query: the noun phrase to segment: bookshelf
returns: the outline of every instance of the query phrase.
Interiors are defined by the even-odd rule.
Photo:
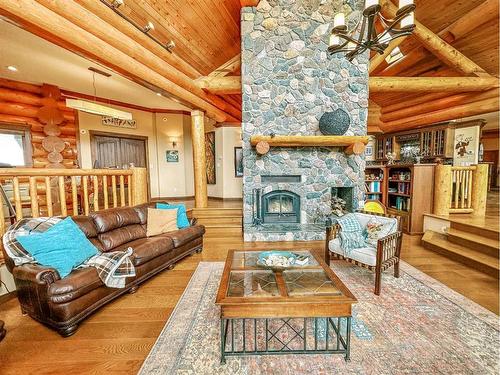
[[[386,200],[387,196],[386,191],[386,167],[382,165],[370,166],[367,165],[365,169],[365,200],[377,200],[386,205]]]
[[[403,232],[411,234],[419,234],[423,233],[423,214],[432,212],[433,204],[434,172],[434,164],[416,164],[412,165],[397,165],[387,166],[387,184],[387,199],[386,204],[388,213],[401,216],[402,220]]]

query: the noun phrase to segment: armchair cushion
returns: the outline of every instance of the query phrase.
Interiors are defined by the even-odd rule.
[[[376,266],[376,255],[377,251],[376,248],[365,246],[366,247],[356,248],[351,251],[348,257],[349,258],[363,264],[370,266]],[[344,251],[341,246],[340,238],[335,238],[329,242],[329,250],[334,253],[339,255],[344,256]]]
[[[396,232],[398,228],[398,223],[396,218],[387,217],[372,215],[365,213],[355,213],[356,217],[364,229],[364,236],[368,244],[372,246],[376,247],[378,240],[391,234]]]

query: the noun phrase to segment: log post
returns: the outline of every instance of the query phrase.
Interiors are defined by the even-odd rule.
[[[191,131],[193,147],[193,158],[194,180],[195,206],[197,208],[206,208],[208,204],[206,169],[205,141],[204,118],[204,112],[197,110],[191,112]]]
[[[447,216],[451,205],[452,183],[452,168],[450,165],[446,165],[438,164],[435,168],[434,196],[434,204],[433,213],[436,215]]]
[[[147,169],[145,168],[131,167],[132,175],[130,180],[132,195],[131,206],[134,206],[148,202],[148,178]],[[113,193],[114,199],[114,204],[116,204],[116,198],[115,200],[116,190],[116,185]]]
[[[472,201],[473,215],[476,216],[485,216],[486,210],[486,206],[488,187],[488,172],[489,164],[478,164],[476,169],[473,175],[473,187],[471,201]]]

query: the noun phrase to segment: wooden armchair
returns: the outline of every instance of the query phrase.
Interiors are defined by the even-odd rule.
[[[396,220],[394,231],[384,237],[378,239],[376,248],[369,246],[359,249],[355,249],[351,252],[350,257],[345,257],[340,247],[340,240],[338,235],[341,229],[339,225],[335,223],[327,226],[326,231],[325,254],[325,260],[328,265],[330,264],[330,259],[342,259],[362,267],[375,271],[375,294],[380,295],[382,272],[394,265],[394,277],[399,278],[399,268],[402,237],[400,216],[389,215],[362,211],[354,214],[376,217],[381,217]]]

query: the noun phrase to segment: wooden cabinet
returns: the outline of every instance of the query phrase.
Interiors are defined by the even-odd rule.
[[[396,154],[396,160],[400,160],[400,150],[403,143],[400,139],[410,139],[413,134],[420,140],[420,151],[423,158],[426,159],[441,157],[442,158],[453,158],[453,149],[454,127],[451,125],[440,125],[419,130],[415,130],[404,132],[400,132],[392,134],[381,135],[376,138],[376,159],[380,161],[387,160],[386,156],[388,152],[392,152]]]
[[[419,234],[423,233],[423,213],[432,213],[433,205],[434,173],[435,164],[416,164],[414,165],[396,165],[387,167],[387,211],[392,214],[401,216],[403,231],[410,234]]]
[[[399,159],[399,146],[396,140],[395,136],[391,135],[389,136],[382,136],[376,138],[376,150],[375,154],[376,156],[376,160],[387,160],[387,153],[396,153],[396,159]]]

